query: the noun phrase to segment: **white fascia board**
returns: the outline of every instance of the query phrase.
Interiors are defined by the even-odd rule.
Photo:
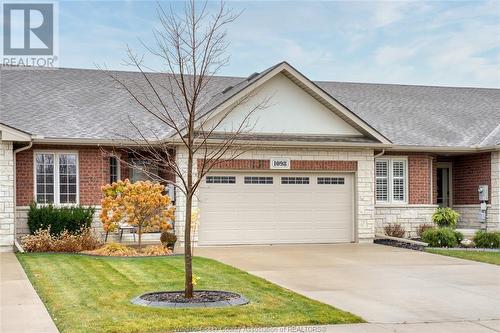
[[[30,142],[31,140],[31,135],[27,133],[8,126],[1,124],[0,125],[0,141],[24,142]]]

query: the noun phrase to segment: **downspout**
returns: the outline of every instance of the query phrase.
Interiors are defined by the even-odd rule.
[[[17,149],[13,151],[13,166],[14,170],[13,175],[14,179],[13,200],[13,204],[14,214],[13,218],[14,226],[14,244],[17,245],[17,221],[16,223],[17,215],[17,197],[16,193],[17,187],[17,166],[16,168],[17,153],[30,149],[33,145],[33,141],[30,141],[28,145]]]
[[[383,149],[382,152],[381,152],[373,157],[375,158],[375,159],[384,155],[385,153],[385,149]]]

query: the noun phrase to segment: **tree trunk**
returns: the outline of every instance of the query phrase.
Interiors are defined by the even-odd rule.
[[[184,255],[185,261],[185,298],[192,298],[193,296],[192,258],[191,239],[192,206],[193,192],[192,194],[193,178],[193,154],[191,150],[188,151],[187,180],[186,196],[185,215],[184,249],[185,253]],[[192,131],[190,131],[190,141],[192,138]],[[190,129],[192,129],[192,123],[190,123]]]
[[[138,230],[138,242],[139,252],[142,252],[142,228],[140,224],[139,223]]]
[[[185,298],[193,298],[192,267],[192,260],[191,237],[191,218],[192,202],[192,198],[189,194],[186,198],[185,230],[184,239],[185,244],[184,246],[185,256],[184,254],[185,262]]]

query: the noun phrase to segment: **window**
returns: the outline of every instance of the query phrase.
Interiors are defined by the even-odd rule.
[[[115,156],[110,156],[109,160],[109,164],[110,168],[109,173],[110,177],[109,182],[111,185],[113,182],[117,182],[120,178],[120,164],[118,158]]]
[[[269,177],[253,176],[245,176],[244,179],[244,183],[247,184],[273,184],[273,177]]]
[[[317,184],[322,184],[320,185],[327,184],[343,184],[345,183],[345,179],[342,177],[318,177],[317,180]]]
[[[206,183],[209,184],[234,184],[236,183],[236,179],[235,176],[207,176],[206,179]]]
[[[76,153],[50,153],[35,153],[35,198],[37,203],[46,204],[74,204],[78,202],[78,159]]]
[[[132,159],[131,164],[132,164],[131,173],[131,182],[134,183],[138,181],[156,180],[158,179],[154,177],[159,175],[159,171],[157,166],[150,163],[149,161],[137,159]]]
[[[382,159],[377,159],[375,162],[376,190],[376,201],[379,203],[407,203],[407,160],[403,158],[384,158]]]
[[[281,184],[309,184],[309,177],[281,177]]]

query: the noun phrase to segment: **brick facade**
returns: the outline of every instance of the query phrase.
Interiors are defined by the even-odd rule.
[[[409,177],[408,181],[409,191],[409,204],[431,204],[431,185],[433,156],[426,154],[412,154],[408,156],[408,169]]]
[[[78,151],[79,177],[79,186],[80,204],[85,205],[100,205],[101,195],[100,187],[109,182],[109,160],[108,156],[100,147],[78,146],[34,146],[33,149],[23,151],[17,154],[16,159],[16,175],[17,179],[16,196],[16,206],[28,206],[34,199],[34,151]]]
[[[25,150],[17,153],[16,158],[16,205],[19,206],[27,206],[33,201],[34,197],[34,173],[33,150]]]
[[[477,191],[479,185],[488,185],[491,190],[491,153],[484,153],[482,154],[465,155],[454,158],[452,164],[453,199],[453,205],[457,205],[480,204]],[[491,201],[491,191],[489,191],[489,192]]]
[[[431,154],[427,153],[397,152],[387,152],[384,156],[404,156],[408,158],[408,203],[416,205],[425,205],[432,204],[431,199],[433,196],[431,192],[433,167],[432,166],[435,160],[435,156]]]
[[[437,171],[436,166],[439,161],[450,161],[453,167],[453,201],[458,209],[468,209],[471,213],[463,214],[465,218],[477,216],[477,186],[481,184],[490,184],[490,197],[494,201],[489,221],[500,220],[498,212],[498,182],[492,182],[492,169],[498,169],[500,155],[496,154],[493,160],[491,153],[465,155],[454,157],[438,157],[430,153],[388,152],[387,156],[408,156],[408,180],[409,202],[405,205],[374,205],[374,150],[322,149],[291,149],[275,150],[268,149],[242,155],[241,159],[220,162],[213,169],[242,170],[270,170],[269,159],[275,157],[290,157],[292,170],[315,170],[356,172],[356,200],[357,210],[356,214],[358,239],[371,239],[375,231],[380,232],[384,224],[391,222],[407,224],[407,230],[414,234],[418,224],[430,223],[430,218],[436,207]],[[79,156],[79,172],[80,204],[99,206],[101,198],[100,187],[109,181],[109,156],[98,146],[36,146],[32,149],[20,152],[16,160],[17,166],[16,173],[17,181],[16,200],[17,206],[27,206],[34,199],[33,150],[61,151],[66,150],[77,151]],[[182,208],[183,198],[178,192],[177,203],[177,231],[182,233],[183,212]],[[19,219],[17,229],[24,230],[26,211],[18,208]],[[131,177],[130,169],[125,163],[121,163],[121,179]],[[162,170],[160,175],[164,178],[174,180],[173,176]],[[176,160],[182,164],[186,156],[181,151]],[[461,220],[463,225],[473,225],[474,221]],[[197,160],[197,167],[201,167],[201,161]]]
[[[310,170],[343,171],[357,171],[357,161],[342,161],[320,160],[290,160],[290,170],[302,170],[306,171]],[[238,159],[234,159],[236,160],[222,161],[214,165],[213,169],[242,170],[270,170],[270,160],[260,160]],[[201,159],[197,160],[198,168],[201,168],[203,164]]]

